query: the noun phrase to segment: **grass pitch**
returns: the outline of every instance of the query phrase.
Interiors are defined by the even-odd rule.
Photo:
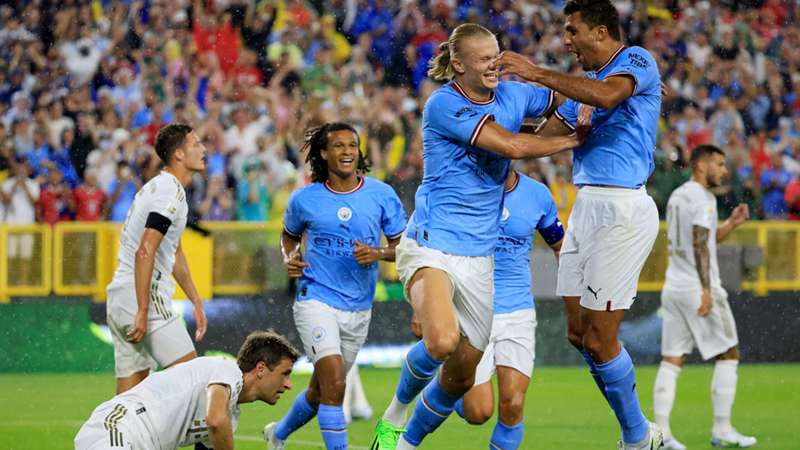
[[[95,406],[111,397],[114,389],[113,374],[0,374],[0,449],[14,450],[31,449],[72,449],[74,435]],[[605,450],[615,449],[619,433],[613,414],[602,399],[588,373],[582,368],[542,368],[536,370],[527,399],[525,415],[525,436],[521,450],[554,450],[558,449]],[[734,408],[734,425],[744,433],[756,435],[759,441],[756,448],[772,450],[800,450],[796,436],[800,406],[800,364],[788,365],[744,365],[740,367],[737,399]],[[708,443],[711,423],[710,385],[712,365],[693,365],[686,368],[681,375],[672,420],[673,432],[691,449],[711,448]],[[236,449],[264,450],[265,446],[260,437],[263,424],[279,419],[308,380],[308,375],[295,375],[295,388],[273,408],[262,403],[243,405],[240,425],[236,433]],[[424,441],[420,449],[486,449],[494,421],[480,427],[470,426],[454,415],[433,435]],[[395,370],[365,369],[360,373],[376,416],[389,403],[399,372]],[[291,436],[287,446],[288,450],[324,448],[316,419]],[[652,387],[657,367],[637,367],[638,390],[646,415],[652,419]],[[370,445],[374,419],[366,422],[354,422],[349,429],[350,449],[365,449]]]

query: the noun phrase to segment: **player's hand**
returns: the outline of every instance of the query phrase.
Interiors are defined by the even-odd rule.
[[[139,310],[136,315],[134,320],[133,327],[128,331],[127,336],[127,340],[132,343],[138,343],[142,341],[145,336],[147,332],[147,323],[148,315],[146,309],[145,311]]]
[[[713,304],[711,294],[709,289],[703,289],[701,299],[701,304],[698,310],[698,316],[705,317],[709,315],[712,309]]]
[[[587,138],[591,131],[591,121],[593,113],[593,107],[587,105],[581,104],[579,107],[577,120],[576,125],[576,134],[578,139],[582,142]]]
[[[196,326],[195,341],[199,343],[203,340],[205,334],[207,329],[207,320],[202,304],[202,300],[201,302],[196,303],[194,309],[194,315]]]
[[[357,240],[355,240],[354,254],[355,258],[359,264],[364,265],[368,265],[378,260],[380,255],[378,250],[371,247]]]
[[[290,258],[286,260],[287,272],[290,278],[300,278],[304,269],[310,265],[303,261],[301,256],[299,252],[293,254]]]
[[[737,226],[747,221],[750,217],[749,210],[749,206],[746,204],[739,204],[732,212],[730,217],[733,225]]]
[[[513,74],[529,81],[537,81],[537,74],[540,69],[530,61],[527,57],[512,51],[505,51],[501,53],[499,60],[495,63],[500,67],[500,76]]]

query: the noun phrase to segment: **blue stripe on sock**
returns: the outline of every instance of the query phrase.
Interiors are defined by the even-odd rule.
[[[307,400],[307,389],[303,389],[296,397],[290,409],[278,424],[275,430],[275,436],[281,440],[286,440],[289,435],[304,425],[314,417],[317,413],[317,409],[310,404]]]
[[[509,426],[498,420],[493,431],[490,441],[490,449],[507,450],[517,450],[521,443],[524,432],[524,421],[512,426]]]
[[[343,409],[341,405],[320,405],[318,415],[318,420],[323,439],[327,450],[345,450],[347,447],[347,436],[346,423]]]
[[[435,374],[442,362],[433,358],[430,354],[425,346],[423,341],[420,341],[409,350],[401,370],[401,374],[396,393],[396,397],[401,403],[408,404],[421,392]]]
[[[621,426],[624,443],[638,443],[645,439],[648,429],[648,423],[641,410],[636,390],[634,365],[627,351],[623,347],[619,355],[610,361],[596,365],[598,373],[604,383],[608,402],[614,411]]]
[[[407,426],[407,430],[403,436],[408,443],[418,447],[426,435],[431,433],[441,425],[453,410],[457,401],[461,396],[449,394],[445,391],[441,385],[440,380],[436,379],[427,386],[416,404],[412,415]]]

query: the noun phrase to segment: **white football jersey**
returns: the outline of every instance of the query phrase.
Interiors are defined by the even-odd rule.
[[[709,229],[708,247],[710,258],[709,276],[711,289],[721,289],[721,284],[717,259],[717,247],[716,236],[718,221],[716,200],[713,194],[700,184],[694,181],[688,181],[675,190],[669,198],[667,209],[667,233],[669,257],[664,290],[697,292],[702,289],[695,262],[693,243],[693,225]]]
[[[115,400],[142,404],[144,411],[138,411],[137,414],[146,414],[145,424],[155,441],[160,444],[160,449],[171,450],[201,442],[210,448],[211,444],[208,438],[208,429],[206,421],[207,403],[207,386],[214,384],[229,386],[230,394],[228,409],[233,431],[237,426],[240,413],[238,398],[243,386],[243,374],[235,362],[219,357],[200,357],[164,370],[153,373],[132,389],[115,397]]]
[[[176,288],[171,276],[177,249],[187,221],[188,211],[185,190],[176,177],[166,171],[162,171],[145,184],[137,193],[128,213],[121,232],[119,249],[118,266],[108,289],[135,289],[134,274],[136,252],[139,247],[148,216],[153,211],[172,221],[156,252],[155,262],[150,289],[150,305],[148,312],[150,316],[172,316],[170,304]],[[136,299],[133,295],[126,297]]]

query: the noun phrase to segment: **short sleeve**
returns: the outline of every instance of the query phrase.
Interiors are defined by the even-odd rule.
[[[393,239],[399,237],[405,229],[406,225],[406,215],[402,203],[394,190],[387,186],[387,192],[383,199],[381,223],[382,230],[387,239]]]
[[[701,202],[700,204],[696,205],[692,211],[692,226],[699,226],[707,229],[711,229],[713,224],[714,216],[716,213],[715,205],[707,202]]]
[[[300,203],[300,191],[296,191],[290,196],[286,210],[284,214],[284,231],[293,236],[299,239],[306,228],[306,221],[302,206]]]
[[[446,138],[457,141],[465,145],[474,145],[477,140],[484,125],[495,118],[491,115],[480,111],[474,106],[461,101],[454,95],[440,93],[432,95],[425,106],[424,125]]]
[[[546,193],[546,200],[544,204],[543,213],[536,227],[538,231],[539,230],[543,230],[553,225],[558,219],[557,213],[558,213],[556,205],[554,200],[552,196],[548,190]]]
[[[169,183],[160,183],[153,186],[154,190],[152,194],[150,207],[148,213],[156,213],[166,218],[173,223],[176,221],[180,209],[181,203],[185,202],[185,193],[179,188],[177,184]]]
[[[543,116],[551,107],[554,101],[554,92],[547,88],[540,87],[530,84],[525,84],[524,89],[526,102],[525,109],[525,117],[532,118]]]
[[[635,95],[652,88],[653,83],[659,84],[658,88],[660,89],[660,78],[658,73],[658,69],[654,60],[645,49],[636,47],[627,49],[619,58],[617,63],[604,78],[607,79],[614,76],[625,75],[629,76],[634,79],[635,85],[633,95]]]
[[[555,112],[556,118],[563,122],[568,127],[574,131],[577,122],[579,103],[572,99],[568,99],[558,107]]]
[[[234,362],[222,359],[212,361],[211,373],[208,379],[207,387],[214,384],[229,386],[231,398],[237,398],[242,388],[242,372]]]

